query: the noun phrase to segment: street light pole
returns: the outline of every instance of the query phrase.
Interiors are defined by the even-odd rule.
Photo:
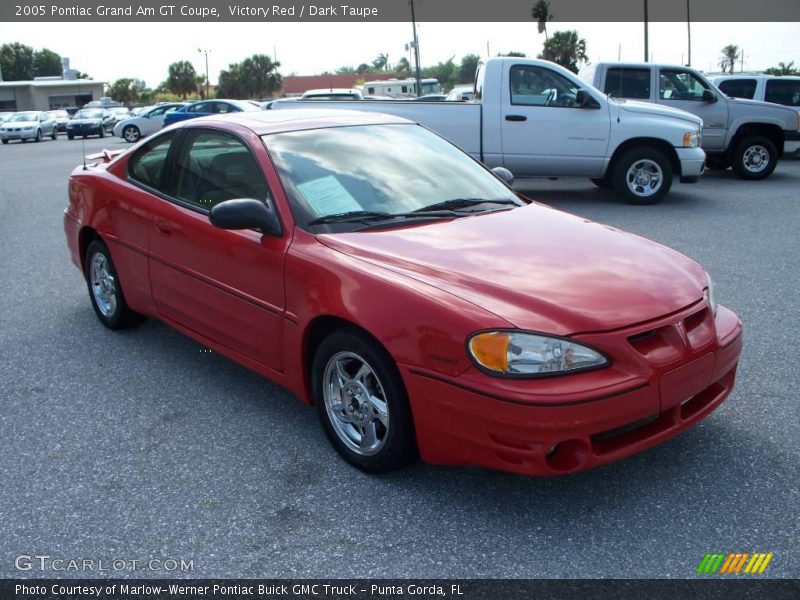
[[[422,96],[421,81],[421,75],[419,53],[419,46],[417,34],[415,14],[414,4],[414,0],[410,0],[411,11],[413,32],[415,57],[416,77],[417,97]]]
[[[690,23],[691,19],[690,14],[690,0],[687,0],[686,5],[687,3],[687,23],[688,45],[688,49],[687,66],[691,66],[691,28]]]
[[[209,84],[210,86],[209,77],[208,55],[210,51],[209,49],[198,49],[198,52],[203,53],[205,56],[206,86],[205,84],[206,92],[205,97],[206,101],[209,97]]]
[[[644,0],[644,62],[649,62],[649,50],[648,27],[648,0]]]

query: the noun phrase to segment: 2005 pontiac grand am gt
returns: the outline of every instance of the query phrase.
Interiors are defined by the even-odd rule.
[[[116,155],[106,153],[98,163],[73,171],[64,223],[72,259],[85,275],[92,304],[101,323],[113,330],[134,324],[146,315],[156,317],[203,344],[285,386],[306,403],[316,405],[325,432],[339,454],[366,472],[386,472],[418,459],[437,464],[478,465],[537,476],[573,472],[618,460],[668,439],[709,415],[731,392],[742,344],[740,318],[716,302],[710,278],[697,263],[656,243],[519,198],[494,174],[434,133],[397,117],[347,111],[301,110],[247,113],[186,121]]]

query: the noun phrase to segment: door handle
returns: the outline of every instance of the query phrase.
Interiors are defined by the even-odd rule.
[[[527,120],[527,117],[522,115],[506,115],[505,118],[506,121],[522,122]]]
[[[166,221],[160,220],[156,220],[155,226],[157,230],[161,233],[165,235],[169,235],[172,233],[172,229]]]

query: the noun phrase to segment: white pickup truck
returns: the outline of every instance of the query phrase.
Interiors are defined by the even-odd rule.
[[[687,183],[696,182],[704,169],[705,154],[700,147],[702,119],[683,111],[651,104],[611,99],[564,68],[548,61],[505,57],[488,59],[480,63],[476,75],[475,102],[345,101],[315,102],[315,106],[373,111],[401,116],[426,126],[454,143],[491,168],[504,166],[519,178],[538,177],[586,176],[599,186],[613,188],[631,204],[654,204],[669,191],[674,176]],[[270,109],[307,107],[309,102],[275,101]]]
[[[764,179],[773,173],[780,157],[797,154],[800,149],[800,114],[792,108],[776,104],[728,97],[713,85],[704,75],[689,67],[648,63],[600,63],[581,68],[580,78],[612,96],[646,101],[691,112],[703,119],[703,147],[707,154],[708,168],[725,169],[731,166],[739,178],[754,180]]]

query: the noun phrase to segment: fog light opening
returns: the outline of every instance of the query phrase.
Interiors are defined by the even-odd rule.
[[[579,439],[574,439],[561,442],[551,447],[545,458],[547,465],[552,469],[559,472],[567,472],[572,471],[580,467],[588,460],[589,454],[589,445],[586,441]]]

